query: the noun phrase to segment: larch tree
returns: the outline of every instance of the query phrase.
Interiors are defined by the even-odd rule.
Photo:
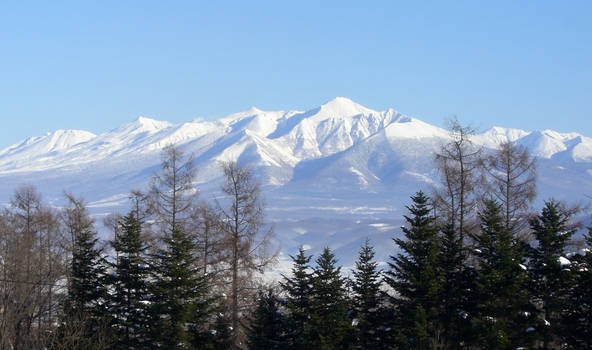
[[[500,145],[498,149],[484,158],[483,163],[488,176],[487,187],[487,193],[498,202],[502,205],[503,210],[504,224],[506,228],[515,234],[519,234],[527,225],[527,214],[530,206],[536,195],[536,163],[535,158],[531,156],[527,148],[512,142],[505,142]]]
[[[240,166],[235,162],[227,162],[222,164],[222,168],[224,175],[224,182],[221,189],[225,197],[222,201],[217,203],[225,251],[224,255],[229,271],[228,275],[229,285],[228,291],[231,325],[236,348],[243,341],[244,335],[241,319],[242,313],[253,306],[254,294],[254,274],[263,272],[275,259],[277,253],[270,250],[272,242],[273,229],[264,229],[264,203],[261,196],[260,185],[249,168]]]
[[[42,203],[40,194],[32,186],[22,186],[16,190],[10,204],[0,217],[0,348],[27,349],[41,347],[48,332],[52,331],[57,318],[60,296],[66,287],[58,283],[66,277],[65,254],[59,230],[59,223],[57,213]]]
[[[191,214],[191,211],[195,204],[198,191],[194,187],[194,182],[196,174],[193,155],[187,155],[177,147],[173,145],[168,145],[163,150],[161,156],[161,170],[153,175],[150,185],[150,190],[147,198],[149,202],[151,211],[160,227],[160,235],[170,234],[177,229],[185,230]]]
[[[191,216],[191,229],[197,233],[197,239],[199,262],[204,275],[209,275],[213,280],[217,274],[224,270],[223,263],[223,250],[224,235],[221,228],[221,221],[218,213],[208,202],[202,202],[193,208]]]
[[[435,157],[436,166],[442,178],[442,186],[434,189],[433,199],[435,206],[438,211],[438,216],[444,218],[446,223],[451,223],[463,242],[466,236],[474,227],[475,210],[483,178],[480,174],[482,149],[475,146],[471,141],[471,136],[475,131],[471,128],[460,124],[457,119],[452,119],[449,125],[451,141],[442,147]]]

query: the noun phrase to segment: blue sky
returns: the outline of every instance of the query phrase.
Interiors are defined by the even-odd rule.
[[[0,149],[27,137],[59,129],[82,129],[97,133],[110,130],[141,115],[177,123],[200,117],[216,118],[254,106],[265,110],[313,108],[337,96],[346,96],[370,108],[381,110],[390,107],[440,126],[453,115],[481,130],[497,125],[531,130],[548,128],[564,132],[573,130],[592,137],[592,2],[588,1],[337,1],[274,1],[184,1],[5,1],[0,3]]]

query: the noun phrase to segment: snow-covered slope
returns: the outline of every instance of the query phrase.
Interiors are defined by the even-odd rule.
[[[50,161],[67,154],[73,155],[73,151],[80,145],[89,141],[97,136],[87,131],[77,130],[57,130],[57,131],[36,137],[31,137],[21,142],[0,151],[0,168],[5,171],[15,170],[26,171],[35,170],[30,164],[38,164],[38,169],[46,169],[56,165]],[[47,159],[51,162],[46,163]]]
[[[43,136],[30,138],[0,151],[0,200],[7,201],[15,187],[23,183],[36,185],[49,200],[58,202],[64,190],[82,194],[98,217],[114,210],[125,210],[127,192],[132,189],[143,189],[159,166],[161,149],[168,144],[176,144],[195,155],[198,172],[198,183],[204,199],[210,198],[219,186],[220,174],[219,161],[236,160],[252,167],[263,183],[267,200],[269,219],[274,221],[286,253],[292,253],[299,244],[308,244],[319,249],[325,244],[352,256],[367,235],[385,242],[398,232],[396,227],[411,194],[420,189],[429,190],[439,179],[433,165],[434,152],[450,138],[447,131],[391,109],[384,111],[374,111],[346,98],[338,97],[316,108],[306,111],[264,111],[254,108],[213,121],[196,120],[176,125],[163,121],[142,117],[113,130],[99,135],[77,130],[59,130]],[[503,142],[511,141],[526,146],[538,157],[540,198],[554,197],[579,201],[592,194],[592,139],[576,133],[559,133],[549,130],[531,131],[494,127],[473,137],[474,144],[491,150]],[[386,255],[390,242],[380,246]]]

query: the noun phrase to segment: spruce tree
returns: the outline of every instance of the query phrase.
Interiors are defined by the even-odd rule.
[[[499,204],[493,201],[486,201],[483,210],[479,215],[481,223],[479,233],[471,235],[474,242],[474,253],[478,267],[475,283],[477,302],[476,311],[473,318],[474,332],[478,335],[477,346],[481,348],[496,349],[505,349],[528,348],[532,343],[532,333],[528,329],[534,325],[534,311],[531,307],[526,287],[527,275],[523,264],[524,256],[521,244],[513,239],[513,235],[507,227]]]
[[[341,267],[336,266],[337,262],[334,255],[329,248],[324,248],[322,253],[316,260],[313,275],[312,312],[311,318],[313,338],[313,347],[316,349],[324,349],[329,350],[342,348],[350,341],[351,329],[351,321],[348,317],[348,304],[344,285],[345,281],[341,274]]]
[[[381,281],[381,273],[377,268],[378,264],[374,260],[375,253],[373,247],[369,244],[369,240],[366,240],[364,245],[360,250],[358,259],[355,264],[355,269],[353,273],[352,289],[353,293],[353,305],[355,332],[354,348],[359,349],[379,349],[385,346],[385,331],[382,308],[381,298],[382,294],[380,289]]]
[[[81,338],[87,340],[75,344],[100,344],[105,347],[111,341],[111,331],[108,325],[109,316],[107,298],[106,264],[102,248],[98,246],[98,238],[94,226],[94,221],[90,216],[82,200],[68,194],[66,196],[70,205],[63,211],[63,222],[71,244],[71,267],[67,295],[60,318],[61,322],[56,333],[56,339],[51,343],[59,344],[68,343],[74,328],[75,338]]]
[[[462,239],[451,223],[441,230],[441,249],[438,267],[443,280],[441,292],[438,298],[441,308],[439,318],[442,329],[441,337],[443,349],[460,349],[467,348],[472,338],[471,325],[471,320],[474,307],[474,294],[472,290],[472,281],[475,277],[474,270],[465,264],[466,258],[466,251],[463,246]]]
[[[151,316],[151,338],[155,347],[170,349],[189,349],[202,346],[196,343],[196,339],[202,339],[199,333],[206,332],[205,326],[211,312],[210,303],[207,296],[207,278],[202,273],[197,254],[197,234],[189,230],[192,212],[195,205],[197,192],[193,186],[195,176],[194,159],[192,155],[187,156],[175,146],[169,145],[163,149],[161,172],[154,175],[149,196],[150,207],[155,219],[154,227],[159,234],[160,242],[150,260],[152,271],[151,282],[151,292],[153,296],[150,310]]]
[[[106,304],[107,291],[105,277],[106,264],[102,250],[98,245],[98,237],[94,227],[94,223],[82,201],[71,196],[68,196],[71,206],[66,209],[64,217],[65,223],[72,242],[72,254],[70,284],[68,294],[68,304],[71,312],[83,314],[95,318],[105,318],[107,313]]]
[[[250,324],[248,327],[247,342],[249,350],[278,350],[285,349],[286,345],[285,340],[285,322],[284,317],[279,308],[279,304],[276,296],[271,289],[267,291],[259,293],[257,306],[253,313]]]
[[[570,276],[562,264],[564,258],[564,251],[575,230],[568,228],[570,214],[563,209],[559,202],[549,201],[545,205],[540,214],[529,221],[536,240],[536,245],[530,252],[529,272],[530,276],[530,292],[539,310],[539,320],[537,329],[541,349],[552,349],[554,342],[559,340],[562,313],[566,307],[567,282]]]
[[[179,229],[174,229],[171,234],[162,238],[164,246],[157,251],[153,258],[152,266],[153,274],[153,282],[152,286],[153,300],[151,312],[154,323],[152,327],[153,331],[152,335],[156,342],[154,346],[167,349],[193,349],[192,340],[193,335],[189,330],[199,328],[207,320],[209,306],[206,299],[206,278],[198,274],[200,270],[196,262],[196,257],[194,253],[196,249],[195,243],[191,236]]]
[[[150,300],[148,282],[149,272],[145,254],[148,248],[142,240],[141,233],[141,223],[133,211],[119,221],[120,229],[111,244],[117,257],[115,262],[111,264],[114,271],[109,280],[111,288],[110,299],[110,312],[112,316],[112,327],[117,333],[117,349],[144,349],[148,347],[147,338],[149,324],[148,319],[148,304]]]
[[[573,278],[573,284],[569,291],[569,296],[564,318],[562,319],[563,331],[563,338],[568,345],[570,349],[592,349],[592,245],[592,227],[590,227],[585,238],[588,247],[570,257],[572,263],[570,268]]]
[[[291,271],[291,277],[283,276],[283,280],[280,284],[285,295],[286,302],[286,306],[288,313],[286,322],[288,331],[286,336],[289,349],[300,350],[310,350],[312,345],[311,338],[311,322],[313,279],[309,264],[312,256],[306,256],[304,248],[300,247],[298,254],[291,257],[293,264]]]
[[[234,344],[234,338],[232,332],[231,319],[229,310],[223,306],[218,314],[216,315],[215,320],[213,327],[214,328],[211,332],[212,335],[211,340],[211,345],[201,346],[195,347],[198,349],[228,350],[231,349]]]
[[[431,214],[428,198],[421,191],[412,197],[413,205],[407,208],[411,212],[411,216],[404,216],[409,226],[401,228],[405,235],[404,239],[393,239],[401,249],[401,253],[391,257],[393,262],[389,264],[390,270],[386,272],[386,282],[396,293],[391,302],[398,308],[400,318],[407,322],[400,322],[409,348],[420,349],[432,349],[437,347],[441,329],[438,322],[438,318],[440,305],[438,297],[442,289],[442,278],[438,268],[440,249],[438,230],[434,223],[435,219]]]

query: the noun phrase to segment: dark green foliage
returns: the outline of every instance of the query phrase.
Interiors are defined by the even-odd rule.
[[[202,347],[198,346],[197,349],[201,349],[226,350],[232,349],[234,342],[233,334],[231,327],[231,318],[227,309],[224,309],[224,312],[219,312],[215,319],[214,328],[212,332],[211,343],[206,347]]]
[[[11,348],[82,349],[202,349],[207,350],[248,349],[328,350],[339,349],[471,349],[592,349],[592,227],[585,237],[587,247],[576,252],[566,251],[575,232],[570,223],[572,214],[555,201],[547,202],[539,215],[530,220],[531,232],[535,239],[531,244],[519,240],[509,224],[507,208],[493,201],[484,202],[479,229],[470,231],[464,240],[451,221],[440,231],[432,214],[429,198],[419,191],[412,199],[402,238],[394,239],[400,250],[394,255],[384,276],[389,291],[381,291],[381,274],[368,241],[361,249],[348,290],[334,254],[326,247],[312,268],[303,248],[293,259],[292,273],[280,283],[285,302],[270,291],[260,291],[257,306],[249,317],[241,316],[240,328],[248,330],[246,344],[233,326],[239,319],[235,306],[221,300],[222,284],[210,285],[200,261],[209,261],[196,248],[196,234],[185,229],[192,226],[189,214],[176,212],[167,222],[166,213],[173,213],[180,202],[190,209],[192,201],[173,196],[161,208],[162,238],[147,262],[147,243],[143,239],[138,207],[118,222],[118,234],[111,243],[115,253],[110,262],[106,262],[90,217],[81,201],[68,196],[72,206],[64,210],[62,218],[71,246],[58,242],[72,251],[63,260],[69,264],[67,291],[58,284],[39,281],[5,279],[4,283],[32,293],[5,292],[5,307],[0,312],[3,330],[21,327],[14,339],[36,332],[40,345],[25,346],[26,342],[4,341]],[[47,288],[50,300],[45,301],[50,308],[29,315],[27,327],[18,325],[24,318],[9,318],[4,310],[20,295],[28,303],[34,303]],[[235,290],[247,289],[254,285],[250,273],[244,273]],[[14,223],[4,221],[15,217],[0,214],[0,231],[12,230]],[[25,240],[24,253],[30,252],[36,242]],[[18,284],[39,284],[33,289],[24,289]],[[31,227],[19,233],[25,237],[33,232]],[[47,254],[53,249],[48,231]],[[19,267],[17,259],[3,267]],[[222,260],[219,269],[233,265]],[[23,216],[24,222],[31,226],[30,218]],[[46,229],[53,227],[49,217]],[[28,256],[27,269],[33,260]],[[45,248],[40,238],[38,247]]]
[[[514,240],[511,232],[507,229],[501,212],[501,208],[496,202],[486,201],[484,211],[479,215],[481,223],[480,231],[472,236],[474,243],[474,253],[478,267],[477,276],[474,281],[477,305],[472,319],[474,333],[478,335],[476,341],[478,348],[499,349],[505,349],[528,348],[533,342],[533,332],[528,329],[534,325],[534,310],[530,304],[526,286],[528,277],[523,264],[524,254],[519,243]]]
[[[428,204],[429,200],[421,191],[412,197],[413,205],[407,208],[411,212],[411,216],[404,216],[409,226],[402,228],[406,239],[395,239],[396,244],[400,247],[401,253],[391,257],[393,262],[389,264],[390,269],[386,274],[386,282],[396,293],[392,300],[393,305],[397,307],[400,318],[407,321],[399,324],[404,327],[403,332],[407,339],[407,346],[416,349],[430,349],[438,346],[431,339],[438,339],[441,332],[438,319],[440,305],[438,298],[442,289],[442,277],[438,266],[441,247],[437,228],[434,223],[435,219],[431,214],[431,209]]]
[[[564,318],[562,319],[563,333],[563,338],[570,347],[570,349],[592,349],[592,242],[592,227],[588,229],[588,235],[586,236],[587,248],[570,258],[572,262],[570,268],[572,276],[572,286],[568,291],[567,305]]]
[[[276,296],[271,289],[266,292],[259,292],[258,304],[253,313],[250,324],[248,328],[248,350],[278,350],[286,348],[285,335],[285,322],[283,314],[279,311],[279,304]]]
[[[102,255],[102,250],[97,245],[98,240],[97,235],[92,226],[92,220],[77,228],[73,235],[72,266],[71,279],[69,293],[69,300],[72,311],[92,314],[97,317],[101,317],[105,316],[106,312],[105,302],[106,296],[105,273],[106,267],[105,261]]]
[[[349,340],[348,338],[351,334],[351,321],[348,317],[348,305],[344,286],[345,281],[341,274],[341,268],[336,266],[337,262],[334,255],[329,248],[324,248],[323,252],[316,260],[316,265],[314,269],[313,276],[312,318],[313,348],[327,350],[344,348]]]
[[[141,223],[132,211],[119,222],[121,233],[115,236],[111,244],[116,254],[116,261],[111,265],[114,271],[109,280],[111,287],[110,298],[110,313],[112,317],[112,328],[117,334],[117,349],[137,349],[146,348],[152,344],[147,344],[147,337],[149,330],[148,313],[148,305],[150,298],[148,283],[149,270],[145,257],[145,252],[148,248],[141,238]]]
[[[173,229],[170,235],[163,238],[164,247],[157,252],[153,259],[153,274],[154,282],[152,286],[153,300],[151,311],[154,322],[152,326],[153,331],[152,336],[156,341],[152,346],[168,349],[190,349],[193,335],[189,331],[200,327],[205,322],[209,305],[205,301],[206,285],[204,277],[200,276],[194,253],[195,249],[195,244],[190,235],[178,229]]]
[[[369,240],[366,240],[365,245],[361,248],[353,275],[352,287],[353,295],[352,306],[353,306],[354,328],[355,339],[353,347],[357,349],[380,349],[384,347],[386,342],[386,338],[383,315],[382,294],[380,290],[381,280],[381,275],[374,260],[375,253],[373,247],[369,245]]]
[[[103,256],[102,248],[98,247],[98,238],[94,226],[94,222],[90,216],[82,200],[76,199],[72,196],[68,195],[71,206],[66,209],[63,214],[63,220],[71,241],[72,256],[68,294],[63,304],[63,312],[60,316],[60,325],[57,330],[59,336],[54,344],[70,343],[69,338],[73,338],[74,343],[82,346],[83,342],[76,341],[76,337],[82,337],[93,343],[105,343],[104,339],[112,338],[110,330],[107,326],[110,315],[107,305],[106,261]]]
[[[290,349],[307,350],[311,349],[311,324],[313,280],[309,265],[312,256],[306,256],[303,248],[301,247],[297,256],[291,256],[293,263],[291,277],[284,276],[284,281],[280,284],[286,296],[286,307],[289,312],[287,322],[288,332],[286,335],[288,344]]]
[[[568,242],[576,231],[568,228],[570,214],[564,210],[558,201],[546,202],[541,214],[530,220],[530,225],[536,240],[536,246],[531,250],[529,267],[530,279],[530,292],[539,310],[539,320],[537,328],[542,349],[549,349],[555,341],[559,340],[559,332],[562,312],[566,307],[566,298],[568,283],[570,277],[569,270],[562,265],[560,259],[563,255]]]
[[[441,233],[441,249],[439,261],[439,268],[442,279],[443,279],[441,293],[439,296],[439,301],[441,305],[441,312],[439,316],[440,323],[442,326],[442,333],[441,338],[444,349],[461,349],[466,347],[472,337],[471,326],[471,316],[474,305],[473,304],[472,280],[474,276],[474,270],[465,265],[466,255],[460,235],[454,230],[452,224],[445,226]]]

